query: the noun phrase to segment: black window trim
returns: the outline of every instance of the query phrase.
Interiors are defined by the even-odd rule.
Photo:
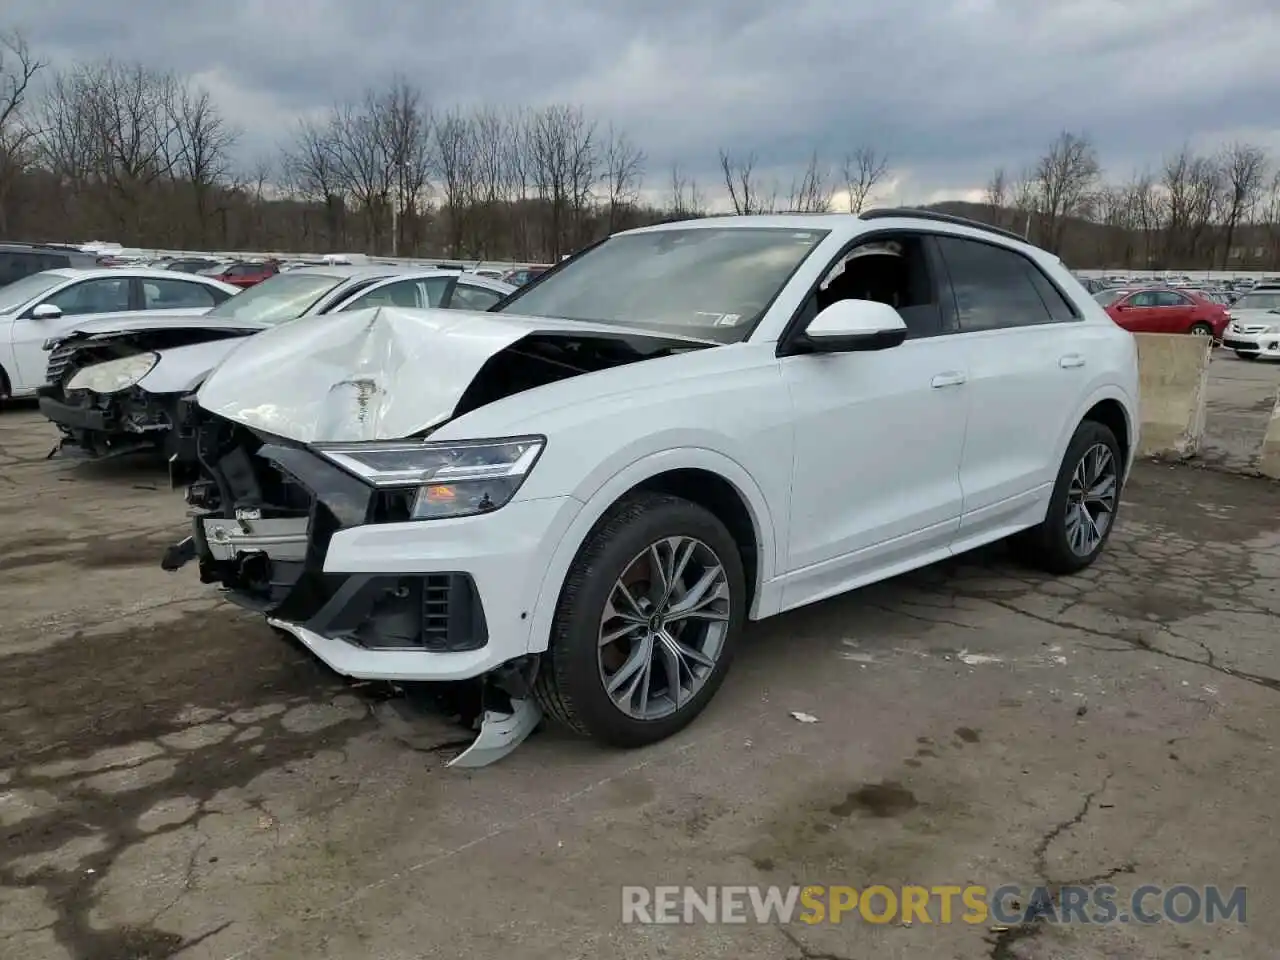
[[[964,330],[960,328],[960,312],[950,274],[950,266],[945,264],[945,257],[940,248],[938,252],[939,258],[944,262],[955,308],[955,320],[958,333],[982,333],[990,331],[1026,329],[1082,322],[1084,318],[1082,313],[1074,302],[1034,259],[1022,251],[993,239],[975,237],[947,231],[931,231],[935,238],[945,238],[972,242],[996,248],[1021,258],[1028,268],[1037,272],[1057,292],[1071,312],[1071,320],[1059,320],[1054,318],[1052,309],[1044,300],[1044,296],[1032,281],[1031,285],[1050,319],[1047,323],[1014,325],[988,328],[988,330]]]
[[[911,338],[922,340],[960,333],[953,291],[950,298],[945,297],[939,283],[945,275],[947,289],[951,290],[950,278],[936,244],[932,242],[940,234],[937,230],[921,227],[875,229],[862,233],[842,246],[831,258],[807,291],[788,320],[776,344],[775,355],[781,357],[790,355],[791,344],[804,331],[804,314],[807,306],[816,295],[823,281],[834,267],[858,247],[874,240],[906,235],[918,236],[922,239],[931,280],[941,313],[941,327],[939,333],[929,337]]]

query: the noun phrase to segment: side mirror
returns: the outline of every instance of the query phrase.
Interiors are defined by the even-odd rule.
[[[45,303],[37,305],[33,308],[30,315],[34,319],[39,320],[58,319],[64,314],[60,308],[52,304]]]
[[[835,302],[818,313],[795,342],[792,353],[835,353],[884,350],[901,345],[907,337],[908,330],[901,316],[894,307],[876,301],[848,299]]]

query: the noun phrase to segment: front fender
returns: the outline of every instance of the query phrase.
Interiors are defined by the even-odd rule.
[[[561,590],[574,559],[590,531],[610,507],[629,491],[659,474],[682,469],[701,469],[718,475],[734,486],[748,508],[758,545],[758,571],[750,617],[757,620],[778,610],[780,596],[770,586],[777,574],[777,534],[773,515],[765,496],[751,475],[735,460],[717,451],[702,447],[680,447],[642,456],[606,477],[580,485],[574,496],[584,503],[552,554],[536,600],[530,629],[529,652],[536,653],[546,649]]]

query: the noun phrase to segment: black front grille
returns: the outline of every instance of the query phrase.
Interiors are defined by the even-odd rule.
[[[424,578],[422,589],[422,620],[421,631],[423,645],[429,649],[442,648],[447,649],[450,623],[450,604],[452,579],[446,575],[431,575]]]
[[[68,373],[72,358],[77,351],[76,344],[62,344],[57,346],[50,352],[46,370],[46,384],[61,385],[64,375]]]

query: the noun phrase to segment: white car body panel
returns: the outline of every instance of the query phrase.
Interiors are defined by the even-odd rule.
[[[240,292],[238,288],[210,278],[179,274],[170,271],[121,267],[92,270],[69,268],[46,271],[45,274],[64,278],[60,283],[31,298],[12,311],[0,315],[0,367],[7,375],[12,395],[16,397],[30,396],[43,384],[47,360],[46,341],[67,336],[87,325],[116,322],[124,324],[145,320],[148,314],[175,317],[200,317],[212,307],[122,311],[109,313],[69,314],[54,318],[35,319],[28,315],[32,309],[69,288],[87,280],[128,278],[153,279],[190,283],[212,288],[234,296]]]
[[[326,573],[470,573],[483,600],[490,638],[484,649],[463,654],[371,650],[290,627],[330,666],[354,677],[452,681],[477,676],[523,654],[545,651],[564,579],[587,533],[618,498],[652,477],[679,469],[714,473],[736,491],[751,518],[757,549],[752,619],[770,616],[991,542],[1042,520],[1067,444],[1084,414],[1101,400],[1116,400],[1127,413],[1130,463],[1137,445],[1137,360],[1133,337],[1115,325],[1053,256],[1007,238],[995,242],[1032,258],[1067,294],[1082,318],[1068,322],[913,339],[886,351],[777,356],[790,319],[842,250],[865,233],[910,230],[992,241],[991,233],[959,225],[904,218],[750,217],[751,226],[829,230],[742,343],[698,349],[560,380],[500,399],[450,420],[459,399],[488,359],[530,333],[626,333],[621,327],[488,313],[382,308],[329,317],[324,324],[289,324],[255,336],[210,375],[197,395],[201,407],[236,422],[305,444],[403,438],[431,430],[431,443],[537,434],[548,438],[542,456],[509,503],[488,515],[343,528],[331,537],[323,565]],[[723,229],[730,219],[681,223],[681,229]]]

